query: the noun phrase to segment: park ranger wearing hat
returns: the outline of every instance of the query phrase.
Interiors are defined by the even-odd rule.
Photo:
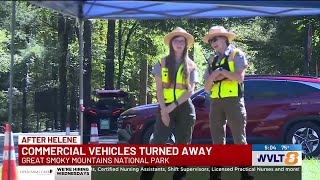
[[[205,80],[205,91],[210,94],[211,101],[210,102],[210,107],[209,122],[213,144],[226,144],[226,124],[228,123],[232,133],[234,142],[236,144],[247,144],[246,137],[246,112],[243,95],[244,88],[243,83],[247,63],[244,52],[230,44],[230,42],[236,37],[234,33],[227,31],[223,26],[213,26],[203,38],[204,43],[209,43],[216,53],[216,55],[211,57],[208,62],[208,68],[204,76]],[[221,172],[217,171],[210,171],[210,180],[221,180]],[[241,174],[241,180],[252,180],[253,178],[248,172],[244,171]]]
[[[155,75],[157,99],[159,103],[159,114],[156,120],[153,137],[150,141],[151,144],[164,144],[174,129],[174,131],[176,144],[190,144],[191,142],[193,129],[196,117],[194,106],[190,98],[194,91],[195,85],[198,81],[198,76],[195,63],[189,58],[187,52],[188,48],[192,46],[194,42],[193,36],[180,27],[179,27],[164,36],[164,43],[170,48],[169,55],[159,60],[154,67],[152,73]],[[180,170],[174,172],[173,176],[173,180],[184,180],[186,177],[186,172],[179,169]],[[149,171],[147,172],[142,172],[140,179],[143,180],[152,179],[155,172]]]

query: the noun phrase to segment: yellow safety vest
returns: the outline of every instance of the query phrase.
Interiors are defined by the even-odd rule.
[[[185,93],[188,88],[188,84],[185,81],[183,77],[183,70],[184,64],[181,64],[179,68],[178,69],[176,76],[176,80],[175,83],[170,85],[169,82],[169,77],[168,68],[166,68],[165,63],[165,59],[161,59],[159,62],[161,67],[162,77],[163,96],[164,96],[165,103],[171,103],[178,99]],[[191,60],[192,70],[195,68],[195,65]]]
[[[225,79],[225,80],[220,81],[213,84],[211,91],[211,98],[218,98],[235,97],[242,96],[243,91],[244,87],[243,88],[243,83],[238,83],[237,81],[233,81],[229,79]],[[215,66],[218,67],[222,66],[224,63],[228,63],[228,65],[230,72],[235,72],[234,58],[236,54],[239,50],[238,49],[234,49],[232,52],[231,58],[232,59],[226,60],[225,56],[219,63],[215,62]]]

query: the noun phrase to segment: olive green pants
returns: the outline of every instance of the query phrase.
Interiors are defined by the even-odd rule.
[[[193,105],[191,100],[190,99],[185,102],[177,106],[173,111],[169,113],[170,118],[170,122],[168,127],[164,125],[164,124],[161,118],[161,114],[159,110],[157,117],[154,130],[154,135],[150,142],[152,144],[164,144],[173,131],[174,131],[175,136],[176,144],[190,144],[192,139],[192,135],[193,129],[195,123],[196,117],[194,105]]]
[[[194,105],[192,103],[190,99],[189,100],[181,104],[173,110],[173,111],[169,113],[170,118],[170,122],[168,127],[164,125],[164,124],[161,118],[160,107],[157,117],[154,130],[154,137],[150,140],[150,144],[162,144],[166,143],[173,130],[175,135],[176,144],[190,144],[192,139],[192,135],[193,129],[195,122],[196,117]],[[140,176],[140,180],[152,180],[156,171],[143,171]],[[175,180],[185,180],[186,175],[186,171],[178,170],[174,172],[172,179]]]
[[[210,128],[213,144],[226,144],[226,123],[229,126],[232,133],[234,144],[247,144],[246,137],[246,118],[247,116],[243,97],[229,97],[227,98],[215,98],[211,99],[210,106],[210,111],[209,118]]]
[[[229,126],[232,133],[234,144],[247,144],[246,137],[246,120],[247,116],[243,97],[229,97],[227,98],[215,98],[211,99],[210,106],[210,111],[209,118],[210,128],[212,139],[213,144],[226,144],[226,123]],[[221,180],[221,171],[210,171],[210,176],[209,180]],[[241,180],[253,180],[253,176],[249,175],[249,172],[245,171],[241,171]]]

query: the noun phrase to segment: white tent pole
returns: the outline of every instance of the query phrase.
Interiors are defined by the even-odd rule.
[[[10,166],[11,160],[11,143],[14,143],[12,142],[11,141],[11,135],[12,137],[11,128],[13,112],[13,75],[14,57],[14,43],[16,19],[16,1],[12,1],[12,8],[11,27],[11,45],[10,49],[11,55],[10,65],[9,84],[9,120],[8,122],[10,130],[9,133],[9,140],[8,159],[8,175],[7,179],[10,180],[10,174],[11,168],[10,170],[11,164]]]
[[[79,56],[79,94],[79,122],[80,140],[81,144],[83,144],[83,113],[84,109],[83,102],[83,57],[84,55],[83,50],[84,46],[83,41],[83,24],[84,22],[82,18],[79,18]]]

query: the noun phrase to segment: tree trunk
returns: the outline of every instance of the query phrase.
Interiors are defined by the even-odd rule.
[[[137,104],[137,102],[136,97],[134,91],[139,88],[136,86],[140,86],[134,81],[132,80],[128,82],[128,87],[129,85],[128,89],[130,93],[129,94],[129,106],[131,107],[135,107]],[[135,76],[133,74],[136,72],[131,72],[131,77]]]
[[[151,104],[152,103],[152,99],[153,97],[151,93],[149,92],[147,95],[147,104]]]
[[[115,42],[114,44],[115,38],[115,20],[108,20],[108,24],[107,41],[107,48],[105,66],[105,89],[114,89],[114,48]]]
[[[140,63],[140,92],[139,103],[140,105],[144,105],[147,104],[147,90],[148,74],[148,61],[142,57],[141,56]]]
[[[30,57],[26,57],[24,66],[23,83],[23,90],[22,107],[22,125],[21,129],[23,133],[29,132],[28,131],[28,126],[26,122],[27,122],[27,101],[28,83],[28,67],[29,63],[28,58]],[[29,40],[30,30],[29,26],[26,26],[26,31],[25,29],[26,35],[26,40],[27,48],[29,45]]]
[[[76,84],[77,84],[76,80],[76,76],[74,68],[75,65],[74,64],[70,64],[69,68],[69,72],[70,86],[70,97],[69,101],[70,107],[69,115],[70,121],[70,129],[76,129],[78,124],[77,117],[77,109],[78,105],[77,101]]]
[[[84,23],[84,34],[83,32],[84,40],[84,107],[86,107],[88,106],[90,102],[91,92],[91,70],[92,72],[91,65],[92,58],[91,47],[91,22],[90,20],[86,20]]]
[[[125,44],[124,51],[122,58],[119,62],[119,68],[118,83],[120,89],[120,85],[123,69],[125,60],[127,52],[128,44],[129,46],[131,37],[135,30],[138,24],[138,22],[136,21],[129,30],[129,32],[128,32]]]
[[[305,33],[304,54],[305,58],[304,59],[304,76],[309,76],[310,74],[310,65],[311,61],[312,47],[312,26],[309,22],[307,25],[306,23]]]
[[[39,132],[40,127],[41,129],[40,118],[39,114],[41,113],[37,112],[36,112],[36,119],[37,117],[36,124],[36,132]]]
[[[79,94],[76,92],[79,92],[78,87],[79,89],[78,79],[76,78],[78,75],[79,74],[75,71],[76,65],[73,61],[69,65],[69,77],[71,85],[70,88],[70,97],[69,101],[70,107],[69,115],[70,121],[70,129],[74,129],[79,128],[78,125],[79,125],[78,110],[79,106],[78,97]],[[79,40],[80,36],[79,33],[79,29],[77,25],[73,26],[73,27],[75,31],[77,39]],[[72,24],[74,24],[73,22]]]
[[[55,129],[55,124],[57,124],[58,115],[58,111],[59,111],[58,107],[56,109],[55,107],[52,113],[50,112],[48,115],[49,119],[46,123],[47,130],[49,128]],[[52,58],[50,62],[50,64],[55,64],[52,67],[52,72],[51,77],[52,75],[52,81],[57,81],[58,79],[58,70],[56,65],[57,63],[57,59],[54,57],[50,57]],[[57,100],[59,97],[57,93],[56,92],[56,87],[52,88],[51,87],[52,94],[53,92],[54,100],[54,105],[56,105],[57,107]],[[47,68],[45,67],[44,67],[45,69]],[[44,71],[43,73],[45,73]],[[53,116],[52,114],[53,113]]]
[[[28,131],[28,127],[26,126],[28,126],[26,122],[27,122],[27,99],[28,83],[28,62],[29,64],[28,60],[25,60],[24,74],[23,81],[23,90],[22,107],[22,131],[23,133],[27,133]]]
[[[121,81],[121,78],[120,69],[124,68],[122,67],[120,61],[121,63],[122,52],[121,54],[122,50],[122,38],[123,36],[122,31],[123,33],[122,28],[122,20],[119,20],[118,29],[118,67],[119,71],[118,76],[116,88],[119,89],[120,89],[121,83],[120,85]]]
[[[52,130],[54,129],[58,129],[58,117],[59,119],[58,114],[59,110],[58,108],[52,113],[53,117],[53,121],[51,122],[51,126]],[[56,98],[54,100],[54,104],[57,105],[58,105],[58,100],[59,96],[58,92],[58,88],[54,88],[52,91],[53,93]]]
[[[67,83],[66,76],[67,72],[66,63],[67,59],[68,43],[68,33],[70,28],[69,23],[66,23],[67,18],[66,20],[63,15],[59,14],[58,27],[58,35],[59,49],[58,47],[59,56],[58,54],[59,60],[59,96],[60,118],[60,122],[59,125],[55,124],[55,129],[58,129],[60,124],[60,128],[65,128],[66,117],[67,111]]]

